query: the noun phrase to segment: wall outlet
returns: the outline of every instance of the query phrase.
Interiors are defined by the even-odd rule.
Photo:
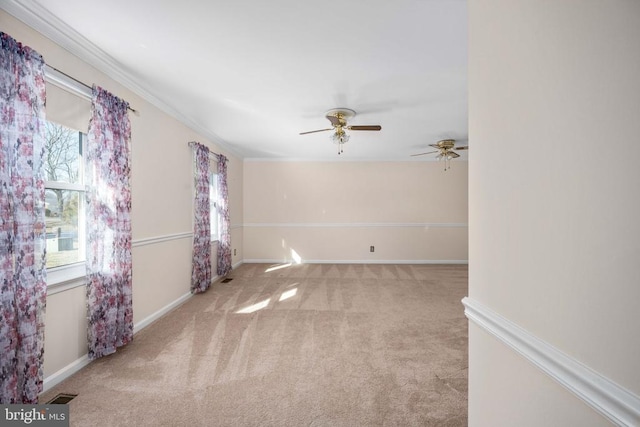
[[[370,246],[370,252],[374,252],[375,250],[374,246]]]

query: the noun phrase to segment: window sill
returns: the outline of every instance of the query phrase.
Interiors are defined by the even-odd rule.
[[[48,269],[47,272],[47,294],[52,295],[58,293],[77,287],[85,285],[86,270],[86,266],[84,262]]]

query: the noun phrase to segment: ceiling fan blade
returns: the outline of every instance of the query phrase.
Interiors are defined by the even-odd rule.
[[[439,146],[440,145],[434,144],[429,144],[429,146],[439,149],[443,148]]]
[[[333,130],[333,128],[329,128],[325,129],[316,130],[312,131],[302,132],[299,134],[302,135],[313,133],[326,131]]]
[[[460,155],[452,151],[449,151],[447,154],[447,156],[450,156],[452,158],[456,158],[460,157]]]
[[[427,155],[428,154],[438,153],[440,151],[433,151],[429,152],[416,154],[411,155],[412,157],[415,156]]]
[[[455,150],[467,150],[470,148],[467,146],[463,146],[459,147],[454,147]]]
[[[350,130],[358,130],[373,131],[377,131],[381,130],[381,126],[379,125],[355,125],[351,126],[348,126],[347,129]]]

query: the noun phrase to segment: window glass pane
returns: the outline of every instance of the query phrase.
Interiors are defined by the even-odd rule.
[[[71,183],[81,183],[81,169],[80,169],[82,149],[80,132],[51,122],[46,122],[45,133],[46,131],[46,151],[44,160],[44,164],[46,175],[46,180],[51,181]]]
[[[217,198],[217,174],[211,173],[210,176],[210,222],[211,236],[212,240],[217,239],[218,223]]]
[[[47,262],[46,264],[47,268],[56,267],[85,260],[81,252],[81,237],[79,231],[79,222],[80,192],[76,191],[50,189],[46,189],[45,198],[45,207]]]

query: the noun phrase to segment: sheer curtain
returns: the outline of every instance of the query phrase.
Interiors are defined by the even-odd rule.
[[[194,182],[195,188],[193,249],[192,266],[191,293],[200,293],[205,291],[209,288],[212,279],[211,256],[211,230],[210,217],[209,180],[209,149],[205,146],[196,142],[191,142],[194,152]]]
[[[46,282],[45,259],[46,235],[44,201],[44,172],[43,168],[45,109],[45,88],[44,61],[37,52],[21,44],[6,34],[0,32],[1,45],[0,58],[0,404],[37,403],[38,395],[42,390],[44,342],[44,315],[46,299]]]
[[[230,227],[228,203],[227,168],[227,158],[223,155],[218,155],[218,198],[217,202],[219,218],[219,239],[217,259],[217,275],[221,277],[225,276],[232,270],[231,250]]]
[[[127,112],[128,103],[118,98],[101,88],[94,85],[92,96],[92,112],[89,127],[85,171],[86,177],[87,273],[87,290],[89,358],[95,359],[115,352],[117,347],[127,344],[133,337],[131,232],[130,149],[130,124]]]

